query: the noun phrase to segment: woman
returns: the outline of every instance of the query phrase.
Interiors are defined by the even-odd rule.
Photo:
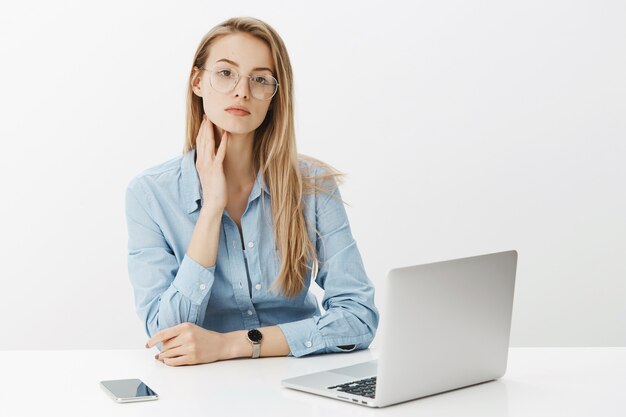
[[[126,191],[126,212],[129,236],[128,251],[129,276],[134,289],[136,309],[150,338],[145,347],[158,346],[161,352],[154,357],[171,366],[205,363],[240,357],[279,356],[301,356],[314,353],[343,352],[367,348],[374,337],[378,322],[373,285],[367,276],[351,231],[335,178],[342,175],[323,162],[297,154],[294,129],[292,68],[283,41],[270,25],[254,18],[232,18],[216,26],[203,38],[195,54],[189,80],[187,100],[187,134],[183,155],[147,170],[132,179]],[[308,291],[312,279],[324,289],[323,315],[313,294]]]

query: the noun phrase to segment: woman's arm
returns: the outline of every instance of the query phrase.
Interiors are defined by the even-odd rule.
[[[279,324],[290,347],[290,355],[302,356],[314,353],[344,352],[367,348],[374,338],[379,319],[378,311],[374,303],[374,287],[366,272],[356,243],[352,235],[347,215],[337,183],[333,178],[323,188],[332,187],[333,191],[330,195],[317,198],[315,210],[316,226],[319,232],[316,245],[320,268],[314,281],[325,291],[321,306],[326,310],[324,314],[295,322]]]
[[[252,354],[252,344],[247,338],[247,330],[234,331],[229,333],[220,333],[205,329],[192,323],[184,323],[159,331],[146,343],[146,348],[151,348],[158,344],[162,344],[161,352],[155,355],[155,359],[159,360],[170,366],[193,365],[237,358],[250,358]],[[289,352],[289,346],[281,330],[276,326],[269,326],[259,329],[263,335],[260,352],[261,356],[287,356]]]
[[[134,290],[135,305],[138,316],[143,320],[147,336],[152,336],[159,331],[186,322],[202,324],[215,276],[215,261],[219,237],[220,215],[216,211],[206,210],[201,212],[193,233],[193,238],[183,259],[179,261],[168,244],[159,226],[153,219],[151,212],[154,197],[146,191],[141,179],[132,180],[126,191],[125,207],[128,230],[128,265],[129,277]]]
[[[257,329],[263,334],[260,346],[260,357],[266,357],[287,356],[290,352],[289,346],[285,337],[281,330],[278,326],[268,326]],[[248,358],[252,357],[252,344],[247,338],[247,330],[240,330],[226,333],[226,345],[224,351],[224,357],[221,359]]]
[[[206,268],[215,267],[219,241],[219,235],[222,216],[224,209],[220,208],[215,208],[207,206],[202,206],[198,219],[194,228],[190,242],[186,253],[197,262]]]

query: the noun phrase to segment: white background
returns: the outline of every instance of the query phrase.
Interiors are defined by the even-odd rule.
[[[247,15],[265,20],[280,33],[289,51],[295,74],[296,116],[299,152],[323,159],[349,175],[342,189],[352,228],[368,273],[377,286],[377,303],[382,303],[384,277],[389,268],[517,248],[519,257],[511,342],[512,346],[626,346],[626,167],[626,3],[619,1],[505,1],[381,2],[209,2],[3,2],[0,8],[0,174],[3,197],[0,206],[1,253],[0,349],[139,348],[147,339],[134,308],[126,261],[125,187],[136,173],[182,154],[186,82],[194,53],[204,33],[230,16]]]

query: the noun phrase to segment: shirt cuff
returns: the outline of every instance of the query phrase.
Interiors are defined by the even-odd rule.
[[[189,256],[185,254],[172,285],[175,288],[184,296],[190,300],[193,304],[200,305],[205,298],[209,295],[214,281],[215,275],[216,264],[208,268],[206,268]]]
[[[299,357],[314,353],[330,353],[351,352],[359,349],[362,343],[366,342],[370,339],[368,335],[357,337],[350,336],[338,338],[333,338],[325,337],[320,331],[318,327],[319,316],[303,320],[287,323],[278,324],[286,339],[290,348],[290,353],[286,356],[292,356]],[[347,349],[341,348],[339,346],[347,347]]]
[[[287,356],[294,356],[299,357],[321,350],[325,348],[325,342],[318,329],[314,318],[309,318],[303,320],[287,323],[278,324],[284,335],[287,340],[290,350],[290,354]]]

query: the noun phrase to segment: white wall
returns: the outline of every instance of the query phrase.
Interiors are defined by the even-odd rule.
[[[267,21],[280,32],[289,50],[295,71],[298,150],[325,160],[349,174],[343,191],[353,230],[370,276],[378,286],[377,299],[380,306],[385,273],[392,267],[512,249],[520,251],[511,344],[518,346],[626,346],[626,198],[623,193],[626,176],[626,7],[623,1],[524,1],[514,2],[491,1],[383,2],[230,2],[139,2],[3,2],[0,8],[0,137],[2,300],[0,304],[0,349],[136,348],[147,340],[135,312],[126,266],[125,188],[132,175],[182,153],[185,87],[193,54],[202,36],[214,25],[234,15],[251,15]]]

